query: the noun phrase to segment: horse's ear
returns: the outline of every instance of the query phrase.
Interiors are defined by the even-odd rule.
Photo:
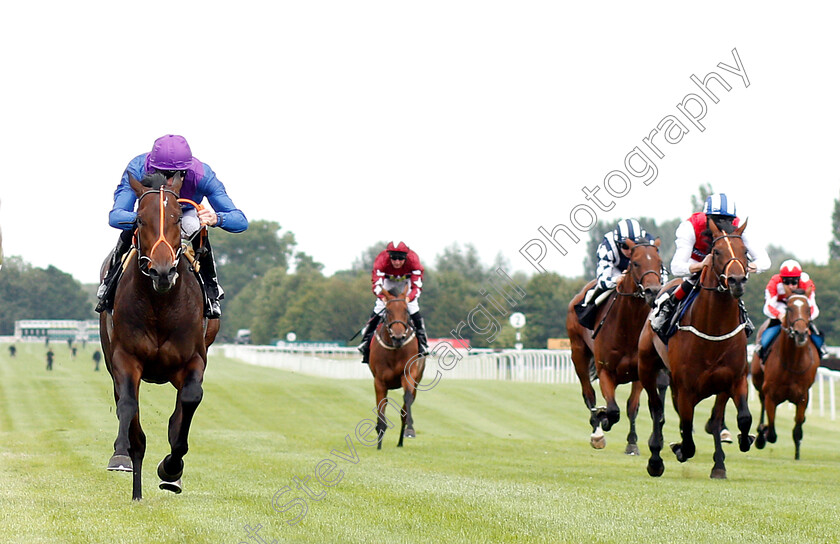
[[[408,294],[409,290],[409,285],[407,281],[406,283],[403,290],[401,294],[405,297]]]
[[[148,188],[144,186],[137,180],[133,176],[129,176],[129,183],[131,187],[134,191],[138,198],[145,192]]]
[[[180,172],[176,172],[172,179],[173,179],[172,184],[169,188],[174,192],[180,196],[180,191],[182,187],[183,183],[183,179],[181,176]]]
[[[708,220],[708,225],[712,234],[712,238],[715,239],[720,237],[723,233],[712,220]]]
[[[629,238],[628,237],[625,241],[625,243],[627,246],[627,247],[631,249],[636,246],[636,243],[632,240]]]
[[[662,247],[661,246],[661,238],[657,236],[652,244],[658,248]]]
[[[737,235],[741,235],[745,229],[747,225],[748,221],[748,218],[744,220],[744,223],[735,230],[735,234]]]
[[[389,291],[383,287],[380,293],[384,298],[387,301],[392,299],[393,297]]]

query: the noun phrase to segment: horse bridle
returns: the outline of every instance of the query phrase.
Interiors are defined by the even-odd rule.
[[[138,265],[141,272],[146,276],[150,276],[149,267],[151,260],[150,255],[156,250],[159,245],[164,245],[169,250],[173,260],[173,266],[177,268],[183,248],[180,244],[177,250],[164,238],[164,229],[165,207],[166,202],[165,193],[171,194],[176,200],[176,202],[180,202],[179,195],[170,189],[161,188],[145,192],[138,198],[138,207],[143,198],[154,193],[158,193],[160,201],[160,216],[159,235],[158,239],[153,245],[147,256],[143,252],[140,246],[139,225],[135,231],[135,237],[134,244],[138,253]]]
[[[802,321],[806,323],[806,332],[811,320],[803,317],[798,317],[792,321],[789,321],[787,327],[781,327],[783,329],[790,339],[795,337],[796,333],[794,326],[798,321]],[[810,312],[810,305],[808,299],[805,295],[797,294],[788,297],[787,306],[795,299],[802,299],[809,312]],[[789,309],[786,313],[786,317],[790,316],[790,312]]]
[[[749,273],[746,265],[737,257],[729,239],[732,238],[742,239],[741,235],[724,234],[718,237],[713,240],[711,245],[712,259],[712,270],[716,273],[714,247],[719,240],[725,240],[732,256],[724,263],[722,272],[716,276],[718,285],[714,288],[710,288],[700,285],[705,289],[716,290],[720,292],[724,292],[728,290],[728,272],[729,268],[732,264],[737,263],[742,267],[746,276],[749,277]]]
[[[656,274],[661,285],[661,265],[659,270],[648,270],[641,275],[637,281],[632,277],[632,273],[629,274],[632,280],[635,284],[635,291],[628,293],[624,293],[616,289],[616,293],[621,296],[632,296],[638,298],[645,298],[642,282],[647,274]],[[654,244],[648,242],[634,245],[631,249],[630,258],[632,262],[632,255],[636,248],[641,247],[655,247]]]
[[[391,331],[391,327],[396,324],[400,324],[404,325],[407,331],[411,331],[412,334],[407,336],[400,347],[410,340],[415,331],[413,326],[409,323],[401,320],[389,320],[390,313],[388,311],[387,305],[396,302],[405,302],[406,298],[391,299],[385,302],[384,319],[383,327],[388,330],[389,336],[393,338],[393,332]],[[379,334],[377,333],[376,337],[379,343],[384,347],[392,350],[397,349],[396,347],[386,344],[381,338]]]

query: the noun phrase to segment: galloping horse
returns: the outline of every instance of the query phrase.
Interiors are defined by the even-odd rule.
[[[635,425],[642,387],[638,381],[637,362],[638,337],[661,286],[661,258],[659,254],[660,239],[652,243],[635,243],[630,240],[626,242],[631,251],[629,267],[619,279],[614,293],[599,307],[596,321],[599,325],[596,333],[582,326],[574,309],[596,281],[591,281],[570,302],[566,322],[566,326],[572,349],[572,358],[581,386],[584,401],[590,412],[590,423],[592,427],[590,442],[593,448],[602,449],[606,443],[603,431],[609,431],[620,418],[620,410],[615,399],[616,385],[632,382],[631,394],[627,402],[627,414],[630,421],[630,426],[625,453],[632,455],[639,455]],[[606,408],[596,408],[596,395],[590,380],[590,366],[594,363],[602,394],[607,404]]]
[[[219,320],[206,320],[203,316],[203,294],[197,279],[186,259],[181,259],[181,209],[178,199],[183,180],[177,174],[170,188],[161,174],[144,177],[143,184],[132,178],[129,183],[138,197],[137,222],[133,248],[124,261],[124,271],[115,295],[113,314],[100,313],[100,336],[107,369],[112,376],[119,428],[108,470],[133,471],[133,500],[142,499],[141,471],[147,440],[140,424],[138,397],[141,380],[154,383],[171,383],[177,390],[176,407],[169,421],[169,441],[172,451],[157,466],[161,489],[180,493],[183,458],[188,449],[188,432],[193,415],[203,396],[202,384],[207,358],[207,348],[213,341],[219,329]],[[108,260],[100,273],[104,277]]]
[[[425,364],[425,357],[418,356],[418,342],[412,327],[406,300],[408,285],[399,296],[386,290],[381,292],[385,299],[385,315],[371,342],[369,365],[374,381],[378,419],[377,424],[378,442],[377,449],[381,449],[383,436],[387,427],[387,420],[385,414],[388,390],[403,388],[404,403],[401,413],[402,426],[397,447],[403,447],[403,437],[414,438],[415,434],[411,412],[411,408],[416,396],[416,386],[421,382]]]
[[[749,435],[752,418],[749,411],[746,352],[746,335],[741,319],[738,299],[742,296],[748,276],[747,250],[741,236],[747,225],[747,221],[731,234],[724,233],[711,221],[711,265],[704,267],[701,273],[696,299],[680,319],[679,327],[666,346],[646,322],[639,339],[639,378],[648,394],[653,430],[649,442],[651,454],[647,467],[648,474],[655,477],[664,473],[664,464],[659,454],[663,446],[664,404],[656,392],[657,374],[670,368],[672,400],[679,415],[682,442],[670,445],[678,460],[684,462],[694,456],[696,450],[692,432],[695,406],[704,398],[717,394],[719,408],[714,411],[710,427],[714,438],[715,452],[711,478],[727,478],[720,435],[723,419],[723,407],[727,398],[734,399],[738,411],[739,449],[748,452],[754,438]],[[676,279],[667,286],[677,285],[682,279]]]
[[[775,428],[775,417],[776,407],[785,400],[796,405],[795,424],[792,435],[795,446],[795,459],[800,460],[800,447],[803,434],[802,426],[805,420],[805,412],[809,399],[809,393],[820,363],[820,356],[817,348],[810,338],[810,317],[811,313],[808,297],[802,289],[793,290],[788,286],[784,286],[787,292],[787,310],[785,315],[779,337],[771,348],[764,364],[761,363],[757,349],[753,356],[751,367],[753,384],[758,391],[761,404],[761,413],[757,430],[756,447],[762,449],[767,441],[775,443],[777,439]],[[765,409],[767,414],[768,424],[764,425]]]

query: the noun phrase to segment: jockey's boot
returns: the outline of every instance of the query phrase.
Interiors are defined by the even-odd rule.
[[[656,314],[651,320],[651,326],[656,333],[663,333],[668,332],[661,329],[669,324],[676,305],[676,301],[672,295],[668,295],[659,305]]]
[[[107,310],[111,310],[113,306],[113,299],[121,272],[122,266],[122,259],[125,254],[130,248],[133,235],[133,229],[123,230],[112,253],[109,268],[97,291],[98,302],[95,308],[97,313]]]
[[[201,250],[196,252],[199,265],[199,275],[202,281],[205,293],[206,301],[204,316],[211,319],[216,319],[220,318],[221,314],[220,300],[224,298],[224,292],[217,279],[215,262],[211,246],[209,244],[209,239],[205,237]]]
[[[584,327],[592,331],[595,326],[594,322],[597,315],[597,300],[599,296],[608,290],[597,284],[585,296],[583,300],[575,309],[579,323]]]
[[[369,364],[370,346],[370,342],[381,319],[381,315],[373,311],[370,317],[362,332],[363,336],[360,344],[357,348],[363,355],[362,364]]]
[[[818,349],[821,359],[827,356],[829,353],[825,345],[824,337],[813,322],[811,322],[809,327],[812,333],[811,337]],[[822,341],[817,342],[816,338],[818,338]]]
[[[741,318],[745,324],[744,330],[745,330],[747,338],[751,337],[755,331],[755,327],[750,318],[747,311],[745,304],[743,300],[739,298],[739,306],[740,314]]]
[[[428,355],[428,346],[424,323],[420,311],[418,311],[410,316],[413,323],[418,341],[418,350],[420,355],[424,356]]]

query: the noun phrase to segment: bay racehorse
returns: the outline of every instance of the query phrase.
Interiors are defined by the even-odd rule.
[[[752,380],[761,400],[761,413],[757,430],[756,447],[760,449],[768,442],[775,443],[777,439],[775,427],[776,406],[785,401],[789,401],[797,407],[794,418],[795,424],[792,435],[795,447],[795,460],[800,459],[800,447],[803,436],[803,425],[810,392],[820,363],[820,357],[818,349],[811,340],[810,334],[811,312],[808,295],[801,289],[793,290],[786,284],[787,298],[787,309],[781,325],[779,336],[771,347],[764,363],[760,361],[758,349],[755,350],[751,364]],[[767,415],[767,425],[764,425],[765,410]]]
[[[147,439],[140,425],[138,399],[140,382],[171,383],[177,390],[175,410],[170,418],[168,435],[171,451],[157,467],[161,488],[180,494],[183,459],[188,449],[188,434],[193,415],[203,396],[202,382],[207,360],[207,347],[212,343],[219,328],[219,319],[208,320],[203,317],[204,298],[198,281],[181,250],[181,208],[178,199],[183,180],[176,174],[170,187],[161,174],[152,174],[140,182],[131,178],[130,184],[137,196],[137,225],[132,248],[124,261],[124,270],[115,294],[113,313],[100,313],[100,336],[107,369],[112,376],[119,428],[108,470],[132,471],[133,475],[133,500],[142,499],[141,474]],[[103,278],[107,267],[107,260],[100,273]]]
[[[595,332],[581,326],[574,308],[594,285],[595,280],[589,282],[570,302],[566,322],[567,331],[571,346],[571,355],[582,389],[583,400],[590,413],[591,434],[589,443],[596,449],[604,448],[606,443],[603,432],[611,429],[620,419],[620,410],[615,398],[616,385],[631,383],[631,393],[627,403],[627,414],[630,424],[625,454],[639,455],[635,425],[642,387],[638,381],[637,362],[638,338],[650,310],[661,287],[662,260],[659,252],[660,240],[656,239],[654,243],[634,243],[631,239],[625,242],[630,249],[629,266],[618,280],[615,290],[601,305],[597,312]],[[607,407],[596,407],[596,394],[591,382],[592,378],[590,369],[593,364]]]
[[[658,373],[669,368],[672,399],[680,421],[681,442],[670,444],[679,462],[684,462],[695,455],[696,449],[693,437],[693,418],[696,405],[702,400],[715,394],[718,398],[710,426],[714,440],[715,453],[711,478],[727,478],[720,434],[723,422],[723,408],[728,398],[734,399],[737,409],[737,424],[741,433],[738,438],[740,451],[749,451],[753,438],[748,434],[753,419],[749,413],[746,350],[747,340],[738,300],[743,294],[749,268],[747,250],[741,236],[747,225],[746,221],[731,234],[724,233],[711,221],[711,265],[702,268],[696,298],[679,320],[678,329],[665,346],[647,321],[639,338],[639,378],[647,392],[653,427],[649,443],[651,455],[646,469],[651,476],[660,476],[664,471],[664,464],[659,454],[663,446],[664,405],[656,390]],[[666,287],[678,285],[682,280],[676,279]]]
[[[374,379],[377,411],[377,426],[378,442],[377,449],[381,449],[383,436],[388,426],[388,421],[385,412],[388,402],[387,396],[388,390],[403,388],[403,407],[401,411],[401,430],[397,447],[403,447],[403,437],[412,438],[416,436],[413,425],[412,406],[417,394],[417,384],[421,382],[425,364],[425,357],[418,355],[418,341],[411,323],[406,300],[408,284],[401,293],[395,294],[386,290],[382,292],[385,303],[384,318],[371,340],[369,366]]]

